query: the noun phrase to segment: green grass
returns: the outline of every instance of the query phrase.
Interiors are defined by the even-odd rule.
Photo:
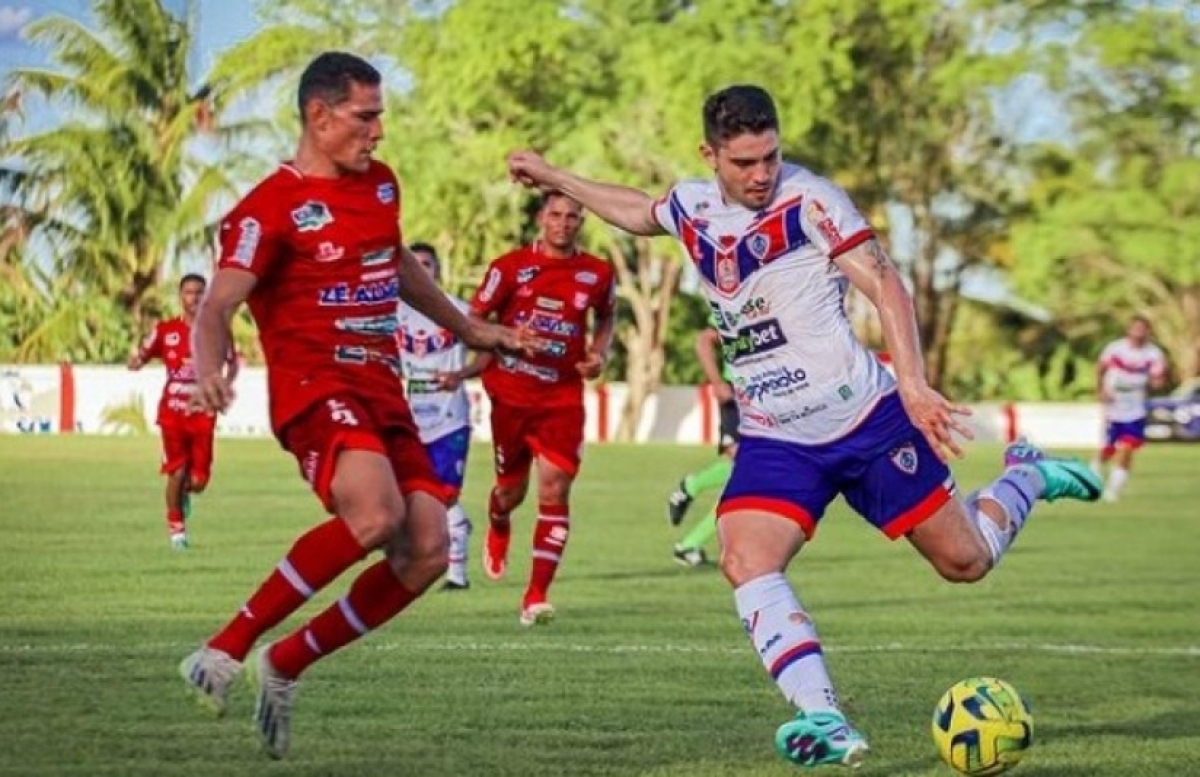
[[[299,693],[290,760],[273,764],[260,754],[249,723],[252,699],[244,686],[235,690],[229,719],[214,721],[187,700],[175,668],[181,657],[229,617],[302,529],[321,517],[286,454],[268,441],[221,440],[213,489],[196,501],[192,551],[174,554],[166,544],[154,439],[0,438],[0,775],[451,775],[766,776],[796,773],[772,752],[773,729],[790,714],[741,632],[727,587],[717,572],[681,570],[668,557],[673,535],[663,516],[663,498],[682,473],[711,459],[708,449],[659,446],[590,448],[575,495],[573,540],[553,595],[561,618],[546,630],[522,630],[515,619],[529,558],[515,551],[509,580],[493,585],[477,574],[469,594],[431,594],[379,633],[312,669]],[[1200,514],[1200,447],[1152,447],[1140,458],[1124,502],[1116,505],[1042,505],[1012,555],[982,584],[956,587],[941,582],[906,543],[888,543],[838,505],[790,574],[818,623],[836,682],[874,751],[862,774],[898,777],[951,774],[937,761],[927,729],[940,692],[961,677],[990,673],[1014,683],[1034,706],[1038,743],[1016,773],[1030,777],[1117,777],[1200,774]],[[486,450],[476,447],[464,501],[479,526],[488,480]],[[957,471],[963,486],[974,487],[995,470],[997,450],[977,447]],[[522,512],[514,551],[525,547],[530,514]]]

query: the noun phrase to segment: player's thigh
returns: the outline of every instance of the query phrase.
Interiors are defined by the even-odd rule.
[[[405,494],[406,516],[404,524],[389,547],[389,556],[397,555],[392,551],[398,551],[407,561],[420,560],[445,561],[449,548],[449,535],[445,504],[436,496],[425,491],[415,491]]]
[[[490,420],[495,471],[498,483],[505,487],[515,487],[522,483],[526,482],[532,462],[533,453],[527,441],[528,428],[533,409],[511,405],[492,397]]]
[[[353,396],[334,396],[316,402],[287,426],[282,437],[284,446],[295,457],[302,475],[329,512],[337,514],[352,523],[382,520],[381,516],[390,516],[394,522],[403,514],[403,503],[382,430],[377,427],[368,408]]]
[[[161,449],[161,457],[160,474],[172,475],[187,468],[189,451],[188,446],[188,432],[184,424],[168,424],[160,427]]]
[[[436,477],[447,490],[447,498],[456,501],[463,485],[470,444],[470,427],[462,427],[427,443],[425,446],[432,464]]]
[[[195,414],[190,422],[189,447],[189,471],[193,484],[203,486],[209,479],[211,474],[214,454],[215,431],[216,423],[215,417],[204,414]]]
[[[783,571],[805,543],[806,533],[799,523],[776,507],[765,503],[761,508],[741,508],[721,512],[718,529],[722,552],[721,561],[722,570],[733,585],[739,586],[764,575]]]
[[[717,507],[718,526],[722,544],[722,563],[730,577],[729,567],[750,567],[754,571],[781,569],[800,547],[789,542],[780,545],[782,533],[801,542],[813,536],[827,506],[837,495],[836,486],[816,460],[798,445],[761,438],[744,438],[740,441],[732,472]],[[763,522],[758,518],[747,524],[743,515],[769,516],[783,526],[766,535],[760,535],[752,528]]]
[[[545,464],[550,483],[569,483],[577,476],[581,465],[584,442],[585,412],[583,404],[577,404],[539,409],[532,418],[528,433],[529,443],[540,462],[539,467]],[[539,484],[545,479],[539,474]]]
[[[875,454],[865,461],[857,460],[854,468],[862,470],[843,485],[843,495],[850,506],[891,540],[902,537],[931,518],[948,503],[953,501],[954,481],[949,468],[934,452],[922,434],[907,421],[907,435],[896,437],[882,453]]]

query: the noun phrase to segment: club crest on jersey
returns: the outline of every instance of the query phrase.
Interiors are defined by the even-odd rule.
[[[177,346],[180,342],[180,335],[176,332],[170,332],[165,335],[164,340],[165,345],[169,347]]]
[[[327,205],[321,201],[310,200],[291,212],[292,219],[299,232],[318,231],[335,221]]]
[[[315,262],[324,263],[328,263],[338,261],[344,255],[345,249],[329,241],[323,241],[319,245],[314,255]]]
[[[382,204],[389,204],[396,199],[396,186],[389,182],[378,185],[376,192],[377,198]]]
[[[516,274],[516,280],[518,284],[524,284],[530,282],[539,272],[539,267],[525,267],[518,270]]]
[[[908,475],[914,475],[917,471],[919,462],[918,455],[914,446],[910,443],[894,449],[888,454],[890,459],[894,466],[902,472]]]
[[[770,247],[770,240],[766,235],[757,232],[750,236],[747,242],[747,247],[751,254],[761,262],[766,256]]]
[[[587,308],[589,299],[587,292],[575,292],[573,299],[573,307],[577,310],[582,311]]]

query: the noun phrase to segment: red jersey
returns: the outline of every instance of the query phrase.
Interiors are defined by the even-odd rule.
[[[579,253],[569,258],[549,257],[535,244],[509,253],[493,261],[471,303],[472,311],[482,317],[497,316],[499,323],[513,327],[528,326],[547,344],[540,352],[527,356],[498,355],[482,374],[485,389],[508,404],[523,406],[569,405],[582,402],[583,380],[575,366],[585,358],[588,310],[594,310],[598,318],[613,314],[615,289],[613,269],[609,263],[589,254]]]
[[[196,379],[191,350],[191,326],[181,316],[158,322],[139,347],[138,356],[144,362],[157,358],[162,360],[166,368],[167,379],[159,402],[156,421],[161,427],[191,416],[193,411],[188,406],[195,389]]]
[[[335,178],[308,177],[286,163],[252,190],[221,223],[219,267],[249,271],[258,279],[247,303],[258,327],[268,373],[268,392],[273,430],[279,437],[287,424],[317,401],[338,393],[352,394],[373,408],[381,425],[412,423],[400,382],[400,360],[395,338],[397,302],[399,298],[400,192],[396,177],[386,165],[374,161],[366,172]]]

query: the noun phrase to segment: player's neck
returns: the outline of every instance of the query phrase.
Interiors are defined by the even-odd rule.
[[[538,240],[535,244],[535,250],[539,253],[550,258],[563,259],[571,258],[578,253],[576,246],[572,245],[568,248],[564,249],[557,248],[542,240]]]
[[[304,177],[321,178],[339,178],[344,174],[343,170],[339,167],[326,155],[322,153],[302,138],[290,165],[293,169]]]

